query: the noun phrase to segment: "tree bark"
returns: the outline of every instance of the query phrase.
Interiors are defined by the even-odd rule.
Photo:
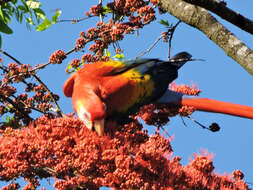
[[[253,34],[253,21],[234,11],[227,7],[226,8],[226,3],[222,1],[208,0],[183,0],[186,2],[195,5],[199,6],[208,10],[216,14],[222,18],[223,19],[231,23],[245,31],[251,34]]]
[[[238,63],[249,73],[253,76],[253,54],[252,50],[248,47],[231,32],[214,18],[206,9],[184,2],[184,0],[161,0],[159,5],[161,9],[165,11],[174,16],[180,20],[193,27],[196,28],[202,32],[211,40],[217,44],[227,55],[233,59]]]

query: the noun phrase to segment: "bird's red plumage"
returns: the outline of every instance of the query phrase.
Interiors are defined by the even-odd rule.
[[[68,97],[72,97],[73,108],[81,119],[88,124],[93,123],[103,124],[105,118],[115,113],[124,113],[136,107],[151,103],[153,103],[164,95],[169,83],[177,77],[177,70],[185,63],[181,63],[178,67],[169,65],[168,63],[157,60],[144,60],[136,63],[136,67],[142,64],[152,64],[142,71],[118,61],[102,62],[98,62],[91,64],[87,64],[81,69],[71,76],[65,83],[63,87],[64,94]],[[198,110],[212,112],[216,112],[234,115],[244,117],[253,118],[252,107],[250,107],[206,99],[201,99],[178,99],[174,104],[193,106]],[[99,134],[103,134],[103,130],[99,130]],[[172,103],[171,100],[167,103]],[[172,96],[168,96],[169,99]]]
[[[80,105],[84,107],[86,111],[90,113],[91,119],[100,119],[106,116],[106,114],[109,115],[115,111],[122,111],[123,108],[128,108],[138,100],[132,98],[136,93],[136,82],[128,77],[121,75],[116,75],[111,76],[110,73],[116,70],[114,68],[122,67],[123,63],[119,65],[116,61],[117,66],[113,65],[114,61],[110,64],[104,64],[104,62],[97,62],[92,64],[88,64],[71,76],[65,83],[63,87],[64,94],[68,97],[72,97],[73,108],[78,112]],[[104,102],[106,106],[106,110],[104,110]]]

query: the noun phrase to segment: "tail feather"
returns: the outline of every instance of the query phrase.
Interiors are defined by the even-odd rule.
[[[178,105],[185,106],[191,106],[200,111],[210,112],[226,114],[245,118],[253,119],[253,107],[237,104],[220,101],[210,99],[206,98],[201,98],[194,96],[190,96],[180,93],[169,90],[167,90],[167,92],[156,102],[159,103],[165,103]]]
[[[212,112],[216,113],[220,113],[237,116],[247,118],[253,119],[253,107],[246,106],[244,105],[236,104],[220,101],[210,99],[206,98],[197,98],[193,99],[182,99],[180,103],[181,105],[192,106],[198,110],[201,111]]]

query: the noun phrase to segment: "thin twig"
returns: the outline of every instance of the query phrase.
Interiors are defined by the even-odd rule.
[[[56,107],[56,113],[58,113],[61,117],[63,114],[63,112],[62,112],[60,107],[59,106],[52,93],[48,88],[40,79],[37,75],[33,74],[34,78],[47,90],[50,96]]]
[[[185,127],[187,127],[187,126],[182,116],[180,114],[180,117]]]
[[[24,110],[20,109],[20,108],[13,100],[8,97],[4,96],[5,95],[0,94],[0,99],[1,99],[6,102],[7,102],[12,105],[15,109],[16,110],[27,119],[29,119],[31,122],[33,120]]]
[[[47,90],[50,96],[56,107],[56,112],[61,116],[62,116],[62,112],[63,113],[60,108],[52,93],[47,87],[40,79],[36,74],[32,73],[30,74]],[[22,63],[12,56],[6,52],[4,50],[0,49],[0,53],[1,51],[2,53],[10,58],[16,62],[17,64],[22,65],[23,65]],[[25,82],[23,83],[27,84],[23,79],[22,82]]]
[[[114,25],[115,17],[114,7],[112,10],[112,25]],[[113,1],[114,3],[115,6],[115,0]]]
[[[58,174],[60,173],[58,173],[53,169],[49,167],[45,167],[39,168],[36,166],[32,164],[31,165],[35,170],[39,171],[41,169],[47,173],[60,179],[65,179],[65,177],[62,177]],[[71,173],[70,176],[77,176],[77,174],[73,173]]]
[[[42,167],[41,169],[49,174],[53,176],[56,176],[57,174],[57,172],[51,168],[47,167]],[[38,170],[40,169],[36,166],[32,164],[31,165],[34,169]]]
[[[47,167],[45,167],[42,169],[52,175],[57,175],[57,172],[51,168]]]
[[[15,58],[9,54],[5,51],[1,49],[0,48],[0,52],[1,52],[8,57],[15,61],[17,64],[22,65],[22,63],[20,62]]]
[[[189,116],[185,116],[187,117],[200,126],[204,129],[210,130],[210,129],[199,122],[192,117],[188,115]]]
[[[99,16],[101,24],[103,21],[103,16],[100,12]],[[104,0],[99,0],[99,5],[103,6],[102,5],[102,1]]]
[[[141,53],[137,55],[135,59],[137,59],[141,57],[147,53],[151,51],[151,50],[159,41],[163,36],[164,35],[160,35],[155,41],[146,51],[142,52]]]
[[[160,127],[168,137],[171,137],[164,128],[165,127],[161,126]]]
[[[75,48],[72,49],[65,53],[65,55],[67,55],[75,51],[77,49]],[[89,40],[86,42],[91,42]]]
[[[4,66],[0,66],[0,70],[1,69],[6,73],[8,73],[8,69]]]
[[[20,102],[26,107],[24,108],[31,109],[32,109],[41,113],[45,114],[47,112],[44,112],[41,110],[35,107],[31,107],[27,105],[24,101],[20,100],[18,101]],[[18,98],[13,95],[12,96],[12,97],[16,99]]]
[[[177,25],[175,25],[170,29],[168,30],[170,31],[168,31],[170,35],[169,36],[169,42],[168,55],[168,59],[170,59],[170,53],[172,41],[173,35],[177,26],[182,22],[180,21],[179,21],[175,24]]]
[[[67,19],[63,20],[65,19],[59,20],[57,20],[56,23],[67,22],[71,22],[73,24],[86,20],[95,16],[91,15],[91,16],[85,17],[78,19],[73,19],[69,20],[71,19]]]
[[[39,66],[38,66],[28,71],[31,72],[35,72],[37,70],[44,68],[48,65],[52,63],[49,62],[47,63],[40,64]]]
[[[47,63],[40,64],[40,65],[30,70],[29,72],[33,72],[40,69],[44,68],[49,65],[51,64],[51,62],[47,62]],[[75,51],[77,49],[74,48],[65,53],[65,55],[67,55]]]
[[[31,73],[34,72],[40,69],[42,69],[51,64],[52,63],[49,62],[41,64],[39,66],[35,67],[27,72]],[[2,66],[0,66],[0,70],[1,68],[4,72],[8,73],[8,72],[7,68],[6,68]],[[76,49],[74,48],[65,53],[67,55],[75,51]],[[21,76],[28,73],[26,72],[22,72],[24,73],[19,73],[18,77],[19,76]],[[28,84],[25,80],[21,81],[27,85]],[[5,55],[10,56],[10,55],[5,52]],[[17,60],[15,60],[19,62],[20,65],[21,63]],[[12,55],[11,57],[13,58]],[[11,79],[14,77],[10,78]]]
[[[180,23],[182,21],[178,21],[176,24],[176,25],[169,29],[168,30],[165,35],[168,35],[169,33],[169,47],[168,54],[168,58],[170,58],[170,55],[171,43],[174,32],[176,28]],[[141,57],[147,53],[150,52],[153,47],[163,38],[164,34],[161,34],[155,41],[146,51],[142,52],[141,53],[137,55],[135,59],[137,59]]]

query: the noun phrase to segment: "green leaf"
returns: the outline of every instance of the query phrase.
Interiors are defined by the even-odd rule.
[[[8,10],[8,14],[12,15],[12,11],[13,13],[14,11],[13,5],[9,4],[6,4],[5,9]]]
[[[22,23],[23,16],[23,12],[18,9],[15,9],[15,13],[16,19],[18,22]]]
[[[9,116],[6,116],[6,123],[9,123],[11,119],[10,118]]]
[[[3,21],[4,18],[4,16],[1,5],[0,8],[0,16]]]
[[[44,20],[45,19],[46,19],[44,11],[42,9],[38,8],[39,9],[35,9],[33,10],[36,17],[37,23],[39,23],[40,19],[40,18]]]
[[[2,32],[6,34],[12,34],[13,32],[11,28],[9,28],[9,26],[5,23],[4,22],[4,21],[0,19],[0,32]]]
[[[0,48],[2,48],[2,38],[0,34]]]
[[[7,14],[9,13],[3,12],[3,19],[5,23],[9,23],[11,20],[10,16]],[[11,15],[12,17],[12,14]]]
[[[15,4],[16,4],[18,0],[12,0],[12,3]]]
[[[19,11],[15,10],[15,16],[17,21],[19,22]]]
[[[21,13],[20,18],[20,23],[22,23],[23,19],[23,13]]]
[[[34,9],[35,15],[43,19],[44,21],[45,17],[46,19],[44,11],[42,9],[38,8],[36,9]]]
[[[63,11],[59,10],[58,11],[57,10],[55,14],[52,18],[52,24],[55,24],[57,21],[62,12]]]
[[[111,57],[111,55],[110,51],[107,50],[106,53],[107,56],[110,57]]]
[[[30,8],[28,9],[36,9],[40,7],[41,5],[41,3],[39,2],[34,1],[30,0],[31,1],[26,1],[26,5]]]
[[[38,31],[42,31],[50,27],[51,25],[51,21],[47,19],[44,19],[42,23],[37,26],[36,30]]]
[[[24,0],[21,0],[23,4],[22,8],[23,6],[24,8],[24,13],[26,13],[30,11],[30,8],[29,8]]]
[[[25,13],[29,12],[28,11],[26,7],[21,5],[20,5],[16,8],[19,10]]]
[[[121,54],[117,54],[114,56],[113,57],[113,58],[120,59],[124,59],[124,54],[122,52]]]
[[[169,25],[168,21],[166,21],[162,19],[160,20],[160,24],[164,25],[168,27]]]
[[[73,69],[73,68],[70,63],[67,67],[68,70]]]
[[[31,25],[35,25],[31,17],[27,17],[29,18],[26,18],[26,22],[30,24]]]
[[[112,11],[107,5],[102,8],[104,8],[103,15],[108,14],[106,13],[111,13]]]

